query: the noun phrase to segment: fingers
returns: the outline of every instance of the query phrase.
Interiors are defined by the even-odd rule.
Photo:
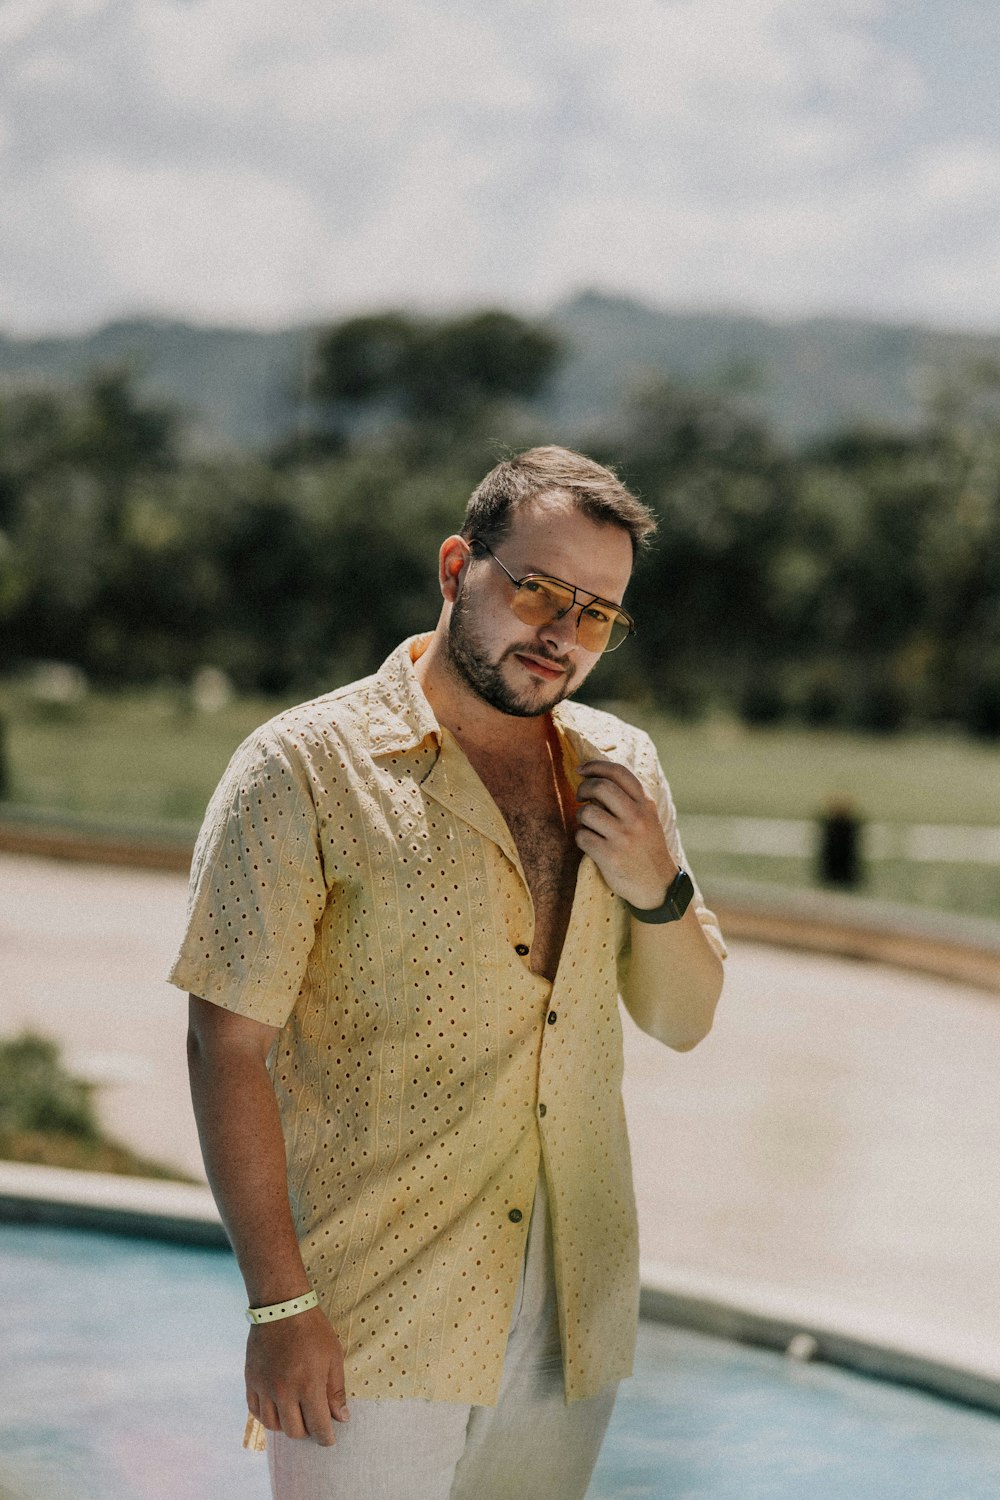
[[[318,1399],[304,1398],[301,1402],[291,1395],[284,1397],[278,1395],[273,1400],[266,1396],[252,1398],[248,1393],[248,1408],[268,1430],[282,1432],[291,1439],[311,1438],[322,1446],[332,1446],[336,1442],[331,1407],[323,1396]]]
[[[331,1372],[327,1388],[327,1398],[330,1411],[337,1422],[347,1422],[350,1418],[343,1381],[343,1371],[333,1368]]]
[[[580,767],[583,775],[576,792],[578,826],[589,828],[605,837],[617,830],[631,836],[636,832],[645,815],[653,811],[643,787],[627,768],[610,761],[591,761]]]
[[[631,771],[613,761],[593,760],[578,767],[583,776],[577,789],[576,846],[594,860],[612,892],[640,907],[659,905],[674,866],[655,803]]]
[[[271,1399],[265,1396],[259,1397],[248,1395],[248,1408],[268,1431],[284,1431],[277,1407]]]
[[[587,778],[581,782],[576,795],[578,816],[590,808],[603,810],[621,821],[626,821],[638,811],[639,805],[624,791],[613,783],[595,778]]]
[[[330,1406],[325,1397],[317,1401],[303,1401],[298,1413],[303,1428],[300,1434],[288,1433],[288,1436],[307,1435],[321,1446],[332,1446],[336,1443]]]
[[[578,848],[585,854],[589,854],[601,869],[606,851],[606,841],[603,836],[588,828],[579,828],[574,836],[574,840]]]
[[[582,778],[577,794],[578,799],[600,795],[613,795],[611,789],[615,788],[633,801],[642,802],[647,794],[638,779],[627,767],[616,762],[603,760],[595,760],[584,763],[577,768]]]
[[[332,1368],[328,1377],[326,1390],[319,1400],[302,1400],[301,1415],[305,1434],[322,1446],[333,1446],[336,1442],[333,1422],[346,1423],[350,1417],[344,1387],[342,1363],[340,1368]]]
[[[578,806],[577,815],[578,832],[585,829],[604,838],[621,827],[621,821],[618,815],[593,801]]]
[[[340,1343],[323,1312],[302,1312],[296,1318],[253,1327],[248,1338],[246,1384],[248,1409],[267,1430],[281,1431],[291,1439],[310,1438],[323,1447],[335,1444],[334,1422],[345,1422],[349,1418],[344,1386],[343,1352]]]

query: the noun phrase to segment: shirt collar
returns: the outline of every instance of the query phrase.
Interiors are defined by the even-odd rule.
[[[563,700],[553,709],[552,717],[558,728],[566,733],[578,754],[581,762],[594,758],[599,758],[615,750],[619,742],[618,722],[608,714],[570,700]]]
[[[431,735],[440,741],[440,727],[416,676],[414,664],[432,637],[429,632],[407,638],[393,651],[369,682],[369,748],[373,755],[387,755],[413,749]]]

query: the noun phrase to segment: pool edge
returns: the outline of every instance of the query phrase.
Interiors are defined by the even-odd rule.
[[[1000,1415],[1000,1373],[934,1345],[926,1331],[883,1326],[881,1337],[872,1335],[873,1316],[805,1293],[699,1276],[664,1263],[642,1262],[640,1315],[645,1319],[850,1369]],[[228,1241],[209,1187],[0,1161],[0,1223],[93,1231],[194,1247],[228,1250]]]

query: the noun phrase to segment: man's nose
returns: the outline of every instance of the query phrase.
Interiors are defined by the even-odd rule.
[[[564,613],[540,628],[539,633],[544,642],[553,650],[559,654],[564,654],[577,646],[577,629],[579,608],[574,604]]]

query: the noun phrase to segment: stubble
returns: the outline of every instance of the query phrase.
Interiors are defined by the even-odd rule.
[[[568,671],[555,692],[546,695],[540,682],[538,691],[518,691],[510,686],[503,673],[504,664],[518,653],[526,653],[562,667],[566,664],[553,658],[533,642],[519,643],[506,649],[497,661],[491,660],[475,633],[466,594],[463,590],[453,604],[447,633],[445,659],[449,670],[463,685],[496,710],[515,717],[537,717],[546,713],[569,695],[571,675]]]

